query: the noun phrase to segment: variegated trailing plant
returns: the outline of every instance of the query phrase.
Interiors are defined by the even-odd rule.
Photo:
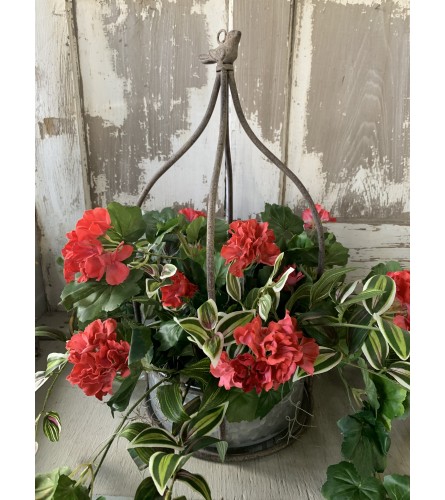
[[[338,368],[355,411],[337,422],[343,436],[342,453],[344,460],[328,468],[326,481],[321,490],[325,498],[403,499],[409,497],[409,476],[381,476],[386,466],[392,421],[409,415],[409,272],[395,262],[376,265],[363,280],[348,282],[348,250],[325,228],[325,272],[317,278],[318,248],[317,239],[308,210],[300,218],[285,206],[266,204],[260,220],[236,221],[229,226],[221,219],[216,220],[215,243],[215,299],[208,299],[206,287],[206,214],[192,209],[152,211],[112,203],[106,207],[87,211],[70,234],[62,255],[66,285],[61,296],[62,303],[71,314],[72,331],[68,340],[62,332],[38,327],[36,335],[66,341],[66,353],[49,354],[47,370],[36,373],[36,390],[52,378],[43,409],[36,421],[36,431],[41,418],[45,436],[56,442],[62,427],[59,414],[44,408],[56,379],[69,363],[74,365],[67,380],[100,399],[111,394],[107,401],[110,411],[124,414],[115,432],[91,461],[74,470],[64,467],[36,476],[36,499],[92,498],[94,481],[115,438],[128,440],[128,452],[138,468],[149,472],[136,491],[135,499],[172,499],[176,482],[184,482],[206,500],[212,497],[205,478],[184,469],[186,462],[198,451],[213,445],[224,462],[228,444],[211,435],[224,419],[233,422],[264,417],[301,379]],[[136,407],[155,390],[160,408],[172,425],[168,430],[152,422],[129,420]],[[279,377],[266,337],[278,333],[273,341],[288,341],[294,356]],[[161,372],[161,382],[151,387],[136,401],[131,397],[143,373]],[[241,380],[233,361],[249,359],[251,381]],[[362,377],[361,387],[350,387],[345,372],[356,369]],[[191,384],[201,389],[201,396],[185,399]],[[335,221],[325,209],[316,205],[322,221]],[[112,379],[120,385],[112,395]],[[254,372],[257,363],[261,363],[261,372]]]

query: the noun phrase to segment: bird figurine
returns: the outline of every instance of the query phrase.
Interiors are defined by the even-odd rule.
[[[227,35],[222,42],[220,42],[217,48],[209,50],[208,54],[203,54],[198,57],[203,64],[212,64],[217,63],[217,68],[221,68],[223,64],[232,64],[236,60],[238,53],[238,47],[241,36],[241,32],[237,30],[231,30]],[[222,32],[226,33],[225,30],[221,30],[218,34],[218,42],[220,33]]]

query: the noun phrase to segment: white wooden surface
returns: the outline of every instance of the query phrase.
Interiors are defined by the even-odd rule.
[[[214,500],[317,500],[322,498],[319,491],[326,478],[325,474],[328,466],[340,461],[341,436],[336,421],[351,412],[344,387],[335,372],[315,377],[314,384],[314,416],[310,428],[294,443],[287,448],[273,455],[243,463],[231,464],[219,464],[193,459],[186,466],[190,470],[204,475],[209,482]],[[109,409],[106,405],[84,395],[80,389],[72,386],[61,376],[48,403],[48,409],[58,411],[61,417],[63,429],[59,443],[51,443],[39,433],[39,449],[36,456],[36,472],[46,472],[63,465],[72,467],[89,459],[100,446],[113,432],[119,423],[118,416],[113,420]],[[114,443],[97,479],[95,494],[105,495],[108,500],[114,500],[115,496],[133,498],[137,486],[147,473],[139,472],[126,450],[126,441],[122,439]],[[409,420],[393,422],[392,441],[386,473],[409,474]],[[43,369],[46,355],[61,348],[60,342],[41,341],[42,355],[37,360],[37,369]],[[40,323],[58,327],[66,326],[66,317],[61,313],[48,313]],[[175,493],[187,495],[188,500],[198,500],[198,496],[184,486],[180,486]],[[37,392],[36,409],[40,408],[44,394],[42,388]],[[136,391],[140,395],[145,389],[142,381]]]
[[[335,227],[339,240],[352,243],[351,259],[368,267],[377,260],[400,258],[408,264],[409,229],[409,0],[211,0],[165,0],[94,2],[87,0],[72,1],[72,23],[62,0],[42,0],[36,4],[37,58],[37,180],[36,203],[45,280],[49,306],[56,309],[63,281],[56,259],[65,241],[65,232],[70,229],[90,200],[95,207],[114,200],[132,204],[149,178],[191,134],[205,112],[215,75],[215,67],[199,64],[198,56],[216,45],[215,35],[220,28],[241,29],[242,35],[235,71],[241,102],[250,125],[261,140],[301,178],[315,201],[324,205],[342,222]],[[235,217],[247,218],[261,211],[265,202],[284,202],[299,213],[306,204],[293,186],[283,180],[276,168],[247,140],[232,112],[230,122],[234,171]],[[213,166],[219,111],[218,104],[213,118],[200,140],[154,187],[145,207],[159,209],[168,205],[206,207],[208,184]],[[221,181],[218,208],[222,206],[223,185]],[[86,154],[86,174],[84,168],[83,150]]]

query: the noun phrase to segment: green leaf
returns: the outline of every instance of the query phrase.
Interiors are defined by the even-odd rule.
[[[334,285],[338,282],[343,280],[345,275],[351,271],[355,269],[353,268],[340,267],[328,270],[323,273],[319,280],[314,283],[310,291],[310,297],[311,307],[318,302],[329,296],[331,290]]]
[[[188,225],[186,230],[187,238],[188,242],[192,244],[196,242],[199,238],[199,233],[201,232],[203,236],[204,232],[200,230],[206,226],[206,217],[200,216],[195,219]]]
[[[120,238],[126,242],[135,242],[144,235],[146,228],[145,222],[142,217],[142,213],[140,208],[136,206],[124,206],[116,202],[112,202],[107,207],[111,219],[112,229],[110,232],[115,232]]]
[[[55,340],[59,340],[63,342],[66,342],[66,337],[65,333],[61,330],[55,328],[51,328],[46,326],[36,326],[35,329],[35,335],[36,337],[40,337],[49,338]]]
[[[404,475],[392,474],[384,477],[383,482],[384,487],[390,499],[391,500],[410,500],[410,476]]]
[[[369,330],[365,328],[352,327],[348,327],[346,335],[346,341],[348,348],[350,354],[354,354],[359,351],[370,334]],[[356,307],[348,321],[349,324],[369,326],[373,323],[373,318],[364,308],[360,307]]]
[[[214,300],[213,299],[209,299],[200,306],[197,311],[199,321],[202,327],[206,330],[210,331],[214,329],[218,320],[218,309]]]
[[[217,379],[212,376],[207,384],[203,393],[201,407],[201,411],[206,409],[210,409],[218,406],[228,401],[229,397],[229,393],[224,387],[219,387]]]
[[[378,410],[380,406],[379,400],[378,399],[378,395],[376,387],[369,374],[366,363],[363,358],[359,358],[357,361],[362,373],[363,380],[365,384],[365,390],[367,397],[369,403],[374,410]]]
[[[410,354],[410,334],[406,331],[396,325],[392,322],[385,320],[376,314],[375,317],[380,331],[399,358],[403,360],[407,360]]]
[[[152,243],[155,241],[158,230],[158,228],[163,226],[168,220],[177,218],[177,214],[171,207],[167,207],[160,211],[148,211],[143,214],[143,219],[146,227],[145,228],[147,240]]]
[[[178,455],[161,452],[156,452],[150,457],[149,468],[150,474],[157,489],[160,495],[164,494],[168,482],[176,471],[180,468],[187,458],[188,457],[182,457]]]
[[[141,326],[132,327],[132,333],[130,350],[129,354],[128,363],[130,367],[135,364],[139,362],[144,357],[147,363],[151,363],[153,356],[153,345],[151,337],[151,329],[148,327],[139,325]]]
[[[327,470],[327,480],[322,487],[321,492],[326,500],[385,500],[385,494],[384,489],[380,481],[373,477],[369,477],[362,479],[355,468],[354,465],[345,461],[343,461],[338,464],[329,466]]]
[[[191,317],[180,320],[174,318],[175,321],[190,335],[191,339],[199,345],[203,345],[205,341],[209,338],[209,334],[202,326],[198,318]]]
[[[128,406],[131,397],[135,388],[141,372],[140,369],[138,372],[132,373],[124,379],[122,383],[116,393],[108,400],[106,404],[110,407],[113,415],[115,411],[123,412]]]
[[[204,343],[202,347],[203,352],[208,356],[211,361],[212,366],[216,367],[218,363],[223,349],[224,343],[224,338],[221,332],[217,332]]]
[[[155,484],[151,477],[147,477],[140,483],[136,491],[135,495],[134,500],[161,500],[165,497],[159,495]]]
[[[269,229],[272,229],[276,238],[276,243],[282,250],[286,249],[287,242],[295,235],[303,232],[303,221],[292,212],[290,208],[282,205],[265,203],[265,211],[261,213],[261,218],[263,222],[269,222]]]
[[[376,370],[380,370],[384,367],[386,359],[389,353],[389,348],[386,340],[380,332],[376,330],[371,330],[365,342],[362,346],[362,351],[370,365]]]
[[[220,440],[216,445],[216,446],[218,453],[219,456],[222,463],[225,461],[226,454],[228,449],[228,445],[227,441],[224,441]]]
[[[128,448],[167,448],[180,451],[184,448],[177,443],[173,436],[169,432],[164,429],[160,428],[149,427],[144,429],[128,444]]]
[[[370,272],[366,277],[364,281],[365,281],[369,280],[372,276],[379,275],[386,275],[388,271],[389,272],[399,271],[403,270],[403,269],[399,262],[395,261],[391,261],[384,263],[380,263],[377,265],[372,267]]]
[[[374,474],[374,472],[383,472],[386,466],[386,458],[390,444],[390,439],[389,434],[381,421],[376,419],[372,412],[368,410],[364,410],[351,416],[347,416],[339,420],[337,424],[343,435],[343,441],[341,449],[344,458],[352,461],[358,472],[364,477]]]
[[[312,283],[305,283],[301,285],[297,288],[297,289],[291,296],[287,302],[285,306],[285,309],[290,311],[291,313],[294,306],[297,302],[300,299],[305,298],[309,298],[311,289],[312,287]]]
[[[410,390],[410,363],[408,362],[398,361],[400,362],[395,362],[390,365],[387,371],[387,374],[394,378],[397,382],[405,388]]]
[[[78,484],[73,480],[66,475],[60,475],[58,482],[57,487],[54,493],[53,500],[89,500],[90,496],[86,487],[81,484]]]
[[[171,384],[166,384],[159,387],[157,391],[157,396],[162,411],[170,421],[180,423],[190,419],[184,410],[182,402],[182,397],[179,383],[173,383]]]
[[[316,359],[314,363],[314,375],[323,373],[328,371],[332,369],[340,363],[343,357],[342,353],[326,347],[319,347],[319,354]],[[302,367],[297,367],[294,375],[292,380],[294,382],[310,375],[301,368]]]
[[[229,405],[226,414],[226,419],[230,422],[252,421],[256,418],[257,407],[259,402],[259,398],[255,391],[253,390],[247,393],[237,388],[232,388],[228,391],[229,397]]]
[[[341,243],[337,242],[333,233],[325,233],[325,265],[330,267],[335,266],[344,266],[348,263],[349,257],[349,252],[348,248],[344,247]]]
[[[61,423],[59,414],[56,412],[47,412],[44,417],[43,422],[43,431],[45,435],[51,442],[55,442],[59,441],[59,438],[61,430]]]
[[[251,321],[254,317],[256,311],[250,310],[248,311],[236,311],[225,315],[220,319],[215,328],[215,331],[222,333],[225,338],[232,334],[235,329],[240,326],[243,326]]]
[[[403,403],[407,394],[407,390],[402,387],[396,382],[382,375],[370,373],[370,377],[374,384],[377,390],[380,406],[378,413],[380,418],[383,420],[388,430],[391,428],[391,421],[395,418],[400,417],[404,414],[405,410]]]
[[[259,297],[258,306],[259,316],[265,321],[267,321],[272,305],[272,298],[269,294],[265,294]]]
[[[396,292],[396,286],[394,280],[387,276],[382,275],[372,276],[364,285],[363,290],[364,292],[368,289],[383,291],[381,295],[377,295],[363,301],[363,305],[370,314],[375,315],[381,315],[390,308],[394,300]]]
[[[226,290],[229,296],[235,300],[235,301],[240,302],[242,298],[241,282],[239,278],[233,275],[227,270],[226,281]]]
[[[228,403],[227,402],[214,408],[200,412],[188,422],[187,421],[185,429],[186,437],[185,441],[188,445],[193,439],[210,434],[213,430],[219,426],[224,418],[227,409]]]
[[[189,365],[181,370],[180,373],[181,377],[189,378],[193,380],[198,380],[205,384],[208,382],[209,378],[214,378],[210,374],[210,361],[207,357],[197,362]]]
[[[176,479],[181,481],[189,485],[193,489],[199,493],[205,500],[212,500],[211,496],[211,492],[209,487],[204,477],[198,474],[194,474],[182,469],[176,474]]]
[[[173,347],[177,346],[183,339],[186,339],[185,330],[176,322],[172,320],[161,323],[160,327],[158,331],[155,335],[155,337],[161,344],[159,348],[160,351],[166,351]]]
[[[215,222],[215,249],[219,251],[222,246],[222,245],[226,243],[228,238],[228,234],[229,226],[225,220],[216,217]]]
[[[58,483],[59,479],[61,475],[66,475],[70,474],[71,470],[67,467],[61,467],[63,468],[58,468],[48,473],[39,474],[35,476],[35,500],[49,500],[53,499]]]
[[[256,305],[256,301],[258,297],[260,290],[260,288],[252,288],[248,293],[244,301],[244,305],[246,309],[255,309]]]

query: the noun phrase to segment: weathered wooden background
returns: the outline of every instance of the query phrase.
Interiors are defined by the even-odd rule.
[[[364,269],[382,260],[397,259],[408,264],[409,252],[409,0],[38,0],[36,4],[36,206],[47,303],[56,309],[64,279],[56,260],[66,240],[65,233],[72,229],[84,210],[111,202],[134,203],[147,180],[191,134],[205,113],[215,75],[215,66],[203,66],[197,57],[216,45],[216,34],[221,28],[241,30],[242,36],[235,71],[241,102],[250,125],[265,144],[299,176],[315,200],[330,210],[340,220],[334,228],[339,240],[351,248],[351,261]],[[231,112],[230,133],[235,174],[235,216],[245,218],[260,212],[265,202],[286,203],[297,212],[306,207],[300,195],[250,143]],[[218,121],[217,112],[199,141],[156,185],[144,207],[158,209],[171,204],[205,209],[216,144]]]

